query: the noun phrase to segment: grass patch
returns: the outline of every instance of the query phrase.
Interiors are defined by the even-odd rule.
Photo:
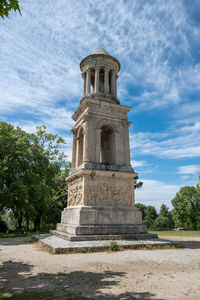
[[[18,294],[14,294],[9,292],[0,292],[0,300],[4,300],[8,299],[15,300],[51,300],[58,299],[52,291],[29,291]],[[62,299],[67,300],[94,300],[93,298],[89,298],[81,295],[69,293],[62,296]]]
[[[191,231],[187,230],[189,231],[183,230],[184,231],[180,230],[181,231],[177,230],[173,230],[169,231],[149,231],[149,233],[157,234],[159,238],[165,238],[170,236],[175,237],[200,237],[200,231]]]
[[[40,300],[38,299],[45,300],[54,300],[54,296],[53,292],[49,291],[29,291],[31,292],[26,292],[18,294],[12,294],[8,292],[4,292],[0,293],[0,299],[4,299],[21,300]]]
[[[32,233],[0,233],[0,238],[9,238],[22,237],[31,236],[34,234]]]
[[[40,232],[36,231],[38,232],[18,232],[4,233],[0,232],[0,238],[10,238],[21,237],[32,236],[38,234],[45,234],[50,232]]]
[[[117,241],[110,241],[110,243],[108,245],[108,250],[111,251],[118,251],[119,249],[119,247],[117,243],[115,242]]]

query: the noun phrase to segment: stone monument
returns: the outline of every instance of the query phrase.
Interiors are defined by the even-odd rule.
[[[109,54],[103,49],[98,49],[95,53],[88,56],[83,59],[80,64],[80,68],[82,72],[83,84],[83,95],[79,106],[72,117],[75,122],[75,126],[72,130],[73,136],[72,168],[66,181],[68,185],[68,200],[67,207],[62,211],[61,223],[57,224],[57,230],[52,233],[61,237],[64,235],[69,240],[88,240],[132,238],[136,237],[141,238],[145,236],[151,237],[147,232],[146,226],[142,225],[142,217],[141,213],[134,205],[134,181],[137,176],[130,164],[129,127],[131,123],[127,118],[127,114],[132,107],[121,105],[117,96],[117,85],[118,73],[120,70],[120,64],[118,60]]]

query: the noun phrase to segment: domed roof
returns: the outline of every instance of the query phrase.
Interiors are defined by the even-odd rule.
[[[108,52],[103,48],[101,48],[97,49],[94,53],[95,54],[107,54],[108,56]]]

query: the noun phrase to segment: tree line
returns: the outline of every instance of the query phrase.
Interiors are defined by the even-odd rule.
[[[161,205],[159,213],[158,214],[154,206],[147,206],[143,204],[139,203],[135,205],[138,209],[142,212],[143,224],[147,225],[148,229],[153,230],[166,230],[166,229],[170,230],[174,228],[179,228],[191,230],[200,230],[200,177],[199,182],[196,186],[187,186],[181,187],[179,191],[176,195],[171,201],[172,205],[172,210],[170,211],[165,204]]]
[[[59,150],[65,142],[62,138],[50,133],[47,133],[46,126],[37,127],[36,132],[31,134],[24,131],[18,127],[14,128],[11,124],[4,122],[0,122],[0,231],[5,231],[9,229],[26,230],[48,230],[52,228],[60,221],[61,212],[67,205],[67,198],[68,192],[65,183],[65,179],[68,175],[71,164],[67,160],[66,155]],[[140,203],[136,204],[142,213],[143,223],[151,230],[164,229],[183,228],[196,230],[200,228],[200,182],[195,186],[186,186],[181,188],[172,201],[173,209],[170,211],[163,203],[158,214],[154,206],[147,206]],[[135,181],[135,188],[142,188],[142,182]]]

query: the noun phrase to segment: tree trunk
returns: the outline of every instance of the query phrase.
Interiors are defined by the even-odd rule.
[[[22,230],[22,226],[23,214],[21,209],[20,211],[20,215],[18,217],[18,229],[21,230]]]
[[[26,230],[28,233],[29,229],[29,217],[27,217],[26,220]]]
[[[39,215],[34,221],[34,231],[40,231],[40,228],[41,218]]]

